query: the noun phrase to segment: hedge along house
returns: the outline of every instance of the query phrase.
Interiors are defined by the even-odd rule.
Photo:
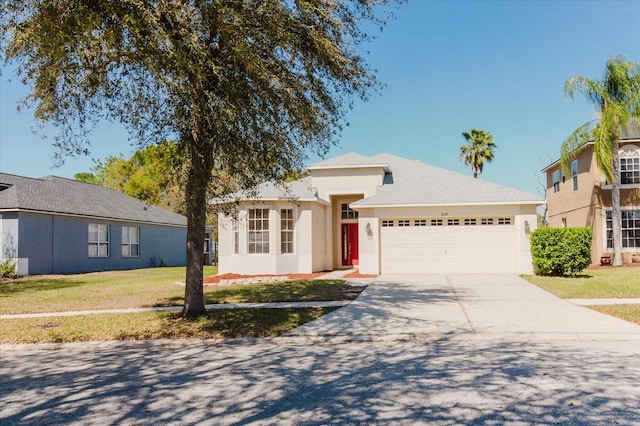
[[[186,265],[186,218],[182,216],[104,187],[53,176],[49,176],[37,179],[0,173],[0,260],[13,259],[17,261],[18,273],[22,275],[132,269],[163,265],[177,266]]]
[[[536,208],[545,201],[536,196],[415,161],[388,154],[381,154],[371,157],[350,153],[307,166],[309,177],[287,184],[283,188],[270,183],[261,184],[251,197],[242,199],[235,215],[219,215],[219,272],[249,274],[288,274],[356,267],[364,274],[395,273],[532,273],[528,235],[537,225]]]

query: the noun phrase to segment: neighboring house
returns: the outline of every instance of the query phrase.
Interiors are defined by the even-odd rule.
[[[536,196],[415,161],[388,154],[367,157],[353,152],[307,166],[310,176],[281,187],[267,182],[259,186],[255,197],[241,201],[235,215],[219,215],[219,273],[270,274],[304,273],[356,266],[363,274],[394,273],[463,273],[467,272],[532,273],[532,268],[528,236],[537,224],[536,208],[545,201]]]
[[[547,176],[547,191],[548,219],[550,227],[579,226],[593,228],[592,263],[600,263],[601,256],[612,254],[611,187],[605,180],[596,163],[593,153],[593,143],[587,143],[579,152],[571,164],[571,176],[565,176],[558,160],[542,170]],[[633,127],[625,130],[619,144],[621,166],[620,170],[622,223],[622,246],[623,262],[628,263],[632,261],[632,255],[640,252],[640,129]]]
[[[38,179],[0,173],[0,262],[7,258],[17,260],[19,275],[34,274],[65,273],[142,268],[161,265],[177,266],[186,264],[186,218],[182,216],[104,187],[53,176],[49,176]]]

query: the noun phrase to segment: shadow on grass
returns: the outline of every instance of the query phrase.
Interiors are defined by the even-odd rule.
[[[73,287],[78,287],[86,284],[86,281],[63,278],[55,279],[51,278],[45,279],[20,279],[2,282],[0,282],[0,297],[6,297],[22,293],[42,291],[55,290]]]
[[[241,284],[229,286],[206,286],[204,296],[206,304],[231,303],[258,303],[312,301],[333,301],[352,300],[356,298],[363,288],[356,288],[345,284],[343,280],[293,280],[291,281],[257,284]],[[183,296],[172,296],[157,302],[154,307],[179,305],[183,303]]]
[[[316,319],[336,309],[337,308],[292,308],[290,309],[246,309],[212,310],[205,315],[195,319],[185,319],[175,312],[160,312],[156,313],[158,320],[152,329],[130,330],[123,331],[115,336],[116,340],[176,339],[205,339],[228,338],[276,337],[303,324]]]

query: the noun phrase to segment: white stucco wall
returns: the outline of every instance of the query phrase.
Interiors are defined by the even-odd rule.
[[[324,220],[325,208],[317,203],[305,202],[295,203],[274,201],[261,203],[243,203],[238,209],[238,216],[239,253],[234,255],[234,228],[233,219],[220,213],[218,234],[219,246],[219,274],[232,273],[255,275],[269,274],[309,273],[325,269]],[[247,217],[250,208],[269,209],[269,253],[248,253],[248,240]],[[294,253],[281,253],[281,230],[280,209],[294,209]]]
[[[317,189],[319,198],[328,201],[331,195],[355,194],[364,194],[365,198],[373,195],[377,187],[382,185],[385,173],[380,166],[375,168],[338,169],[330,170],[311,170],[312,186]]]

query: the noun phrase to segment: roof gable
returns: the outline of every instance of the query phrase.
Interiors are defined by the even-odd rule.
[[[156,206],[150,205],[142,201],[102,186],[77,181],[54,176],[48,176],[41,178],[32,178],[0,173],[0,184],[9,184],[9,188],[0,191],[0,209],[16,209],[51,213],[56,214],[64,214],[138,222],[144,222],[180,226],[186,226],[186,217]]]
[[[373,159],[373,157],[368,157],[352,152],[324,160],[307,166],[307,170],[328,169],[353,168],[369,168],[374,167],[387,169],[389,165],[383,162],[378,162]]]
[[[431,205],[478,204],[543,204],[545,200],[540,197],[524,192],[457,173],[417,161],[382,153],[371,158],[375,161],[388,162],[393,176],[371,196],[353,203],[353,207],[365,207],[400,206],[413,205],[418,206]]]

